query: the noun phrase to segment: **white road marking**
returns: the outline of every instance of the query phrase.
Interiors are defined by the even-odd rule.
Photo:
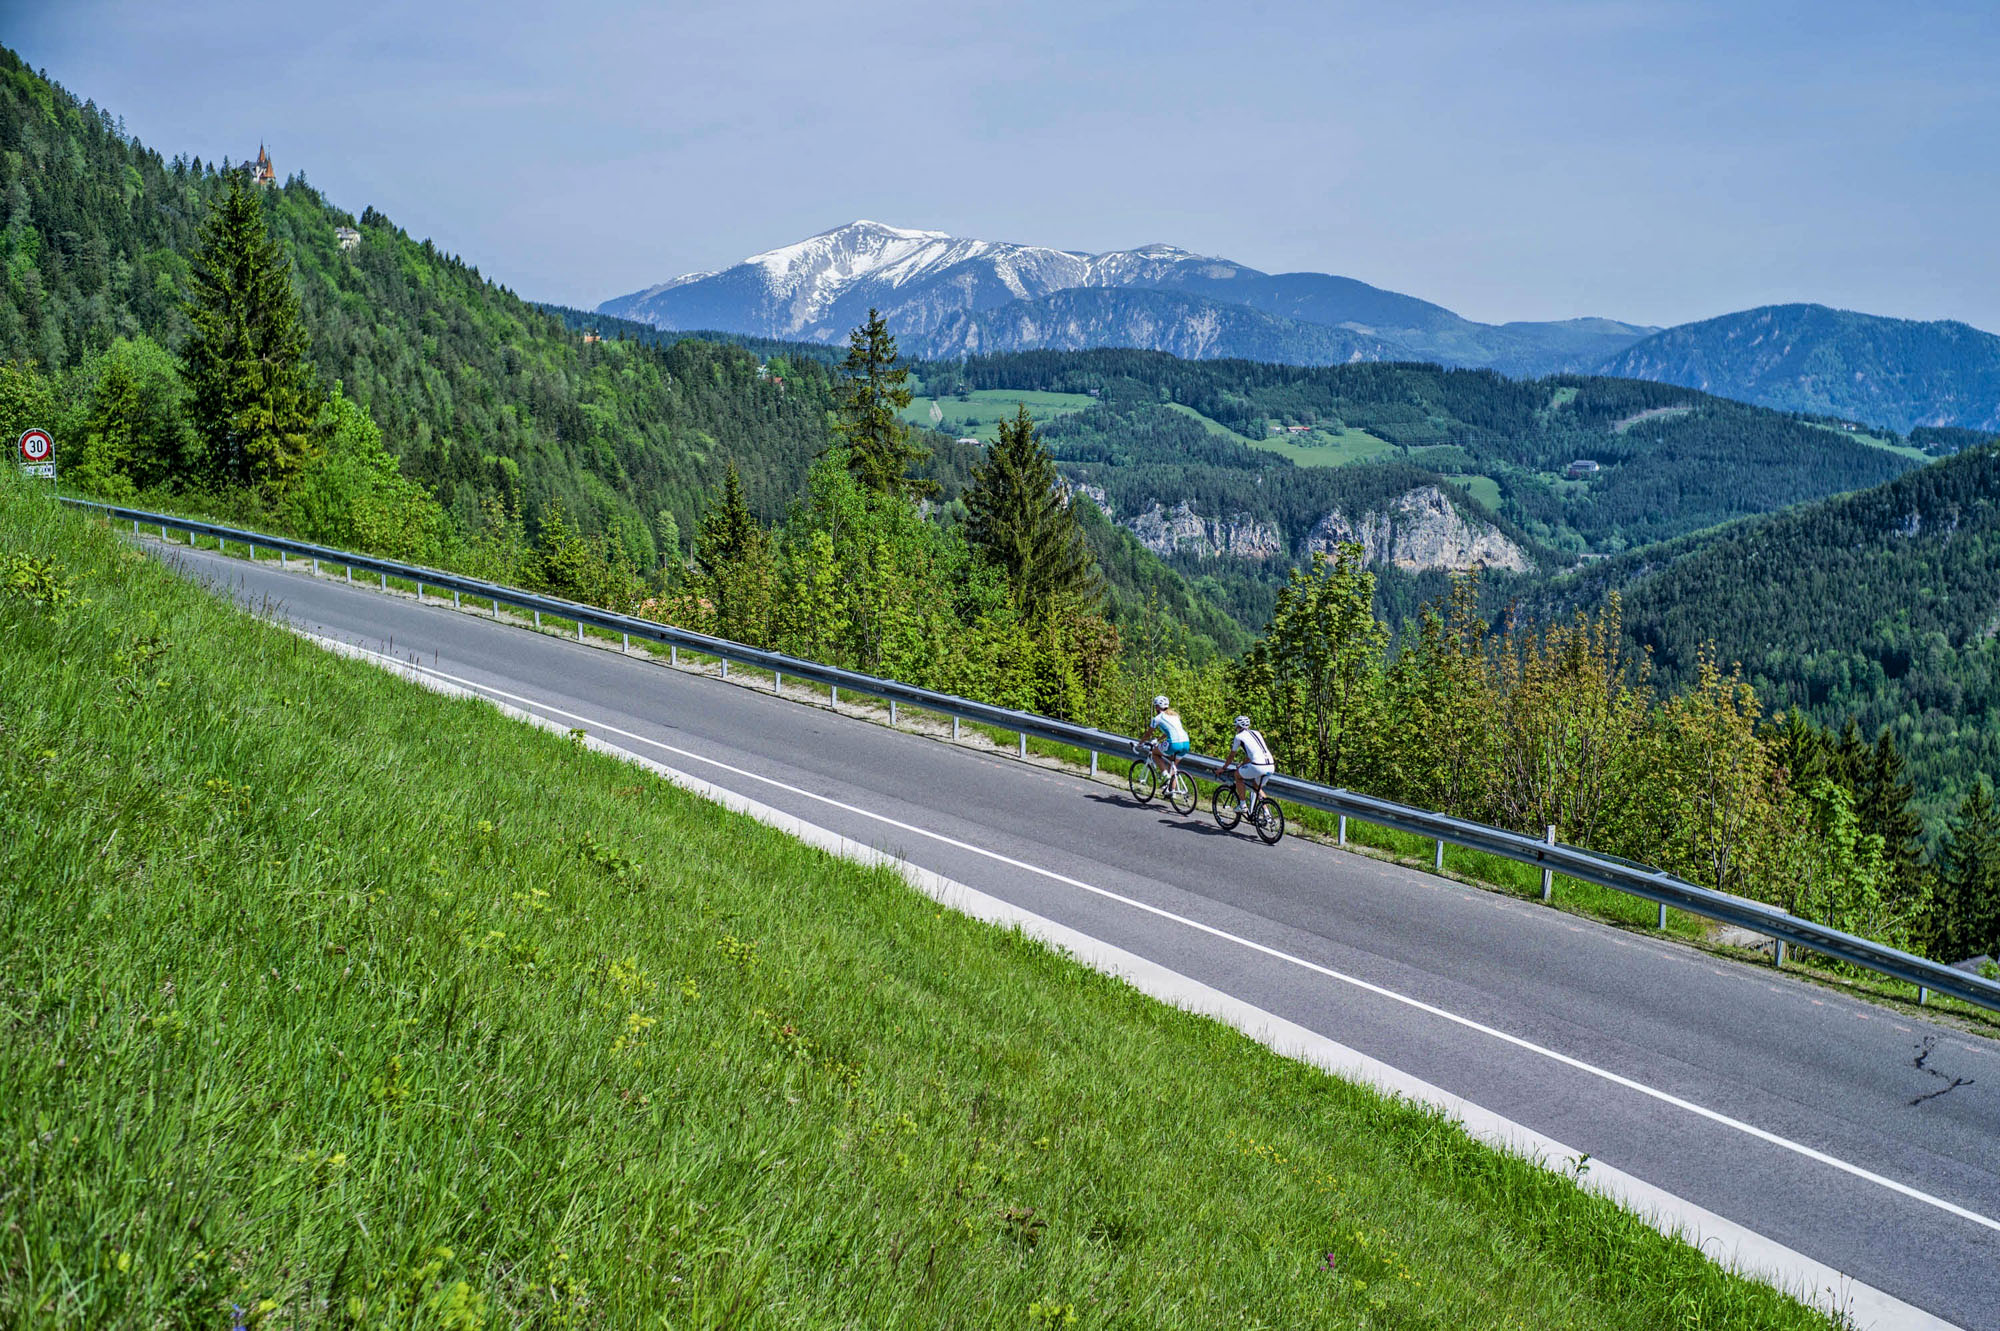
[[[1581,1158],[1574,1149],[1286,1019],[1151,961],[769,805],[586,734],[586,745],[660,774],[667,780],[829,852],[860,863],[890,867],[932,898],[979,920],[1014,928],[1157,999],[1222,1022],[1278,1053],[1447,1113],[1476,1140],[1549,1168]],[[1688,1242],[1719,1263],[1772,1284],[1867,1331],[1959,1331],[1952,1324],[1600,1160],[1574,1178],[1578,1187],[1608,1197],[1670,1237]],[[558,734],[566,728],[548,716],[487,696],[480,686],[414,662],[309,633],[306,637],[336,652],[372,660],[432,690],[484,700],[509,716]],[[851,806],[599,722],[600,729],[688,756],[845,809]],[[590,720],[543,702],[545,708],[574,720]],[[494,688],[491,693],[527,702]]]
[[[1398,1003],[1684,1111],[1999,1233],[2000,1221],[1734,1117],[1424,1001],[1114,891],[937,832],[828,797],[550,704],[530,699],[411,662],[395,662],[460,687],[583,723],[588,728],[635,741],[771,787],[1076,888]]]

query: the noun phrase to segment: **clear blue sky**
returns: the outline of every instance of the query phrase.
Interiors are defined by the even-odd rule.
[[[1564,3],[1092,3],[807,3],[319,4],[10,0],[0,8],[0,39],[162,152],[242,159],[267,141],[282,175],[301,170],[341,207],[374,206],[528,296],[587,305],[688,270],[711,268],[856,218],[1091,251],[1163,240],[1265,269],[1330,271],[1423,297],[1486,321],[1598,314],[1663,325],[1775,301],[1809,300],[1909,318],[1955,318],[2000,331],[2000,4],[1995,1],[1574,0]]]

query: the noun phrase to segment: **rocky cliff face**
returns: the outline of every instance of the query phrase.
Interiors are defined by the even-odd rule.
[[[1404,493],[1386,508],[1351,517],[1336,510],[1325,515],[1305,538],[1300,551],[1302,561],[1316,551],[1332,555],[1342,542],[1360,543],[1369,564],[1391,564],[1410,571],[1440,570],[1465,571],[1477,565],[1523,572],[1532,566],[1525,552],[1490,524],[1464,516],[1437,486],[1424,486]]]
[[[1285,553],[1282,536],[1274,525],[1242,513],[1231,518],[1208,518],[1195,512],[1185,500],[1169,511],[1157,503],[1125,524],[1147,548],[1160,555],[1186,554],[1207,557],[1226,555],[1259,561],[1279,557]]]
[[[1303,563],[1316,551],[1333,555],[1344,541],[1361,544],[1369,565],[1392,565],[1411,571],[1465,571],[1477,566],[1525,572],[1532,566],[1526,553],[1491,524],[1463,514],[1437,486],[1424,486],[1405,493],[1383,508],[1351,517],[1336,510],[1323,516],[1301,543],[1296,556]],[[1244,513],[1227,518],[1203,516],[1184,500],[1170,510],[1157,503],[1123,523],[1149,549],[1159,555],[1228,556],[1261,561],[1282,558],[1289,552],[1276,525]]]

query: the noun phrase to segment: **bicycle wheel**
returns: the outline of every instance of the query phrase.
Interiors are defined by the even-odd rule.
[[[1168,801],[1175,811],[1183,815],[1191,814],[1197,806],[1198,794],[1191,777],[1186,773],[1177,771],[1167,785],[1164,793]]]
[[[1285,819],[1281,809],[1276,803],[1265,799],[1259,799],[1251,818],[1257,834],[1266,844],[1276,844],[1284,835]]]
[[[1232,830],[1238,825],[1242,815],[1241,806],[1233,786],[1222,785],[1215,788],[1211,796],[1211,810],[1217,824],[1225,830]]]
[[[1156,792],[1158,779],[1157,774],[1145,758],[1133,761],[1128,774],[1128,785],[1133,796],[1142,804],[1149,804]]]

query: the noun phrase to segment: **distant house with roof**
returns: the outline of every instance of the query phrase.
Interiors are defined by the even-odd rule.
[[[1587,479],[1598,473],[1601,469],[1600,463],[1594,460],[1586,459],[1578,459],[1569,463],[1565,471],[1565,476],[1569,479]]]
[[[275,185],[275,173],[274,166],[264,145],[260,143],[257,161],[251,169],[251,180],[253,184],[264,186]]]
[[[357,229],[346,226],[340,226],[335,229],[335,238],[340,248],[344,251],[351,251],[357,247],[361,239],[361,234]]]

